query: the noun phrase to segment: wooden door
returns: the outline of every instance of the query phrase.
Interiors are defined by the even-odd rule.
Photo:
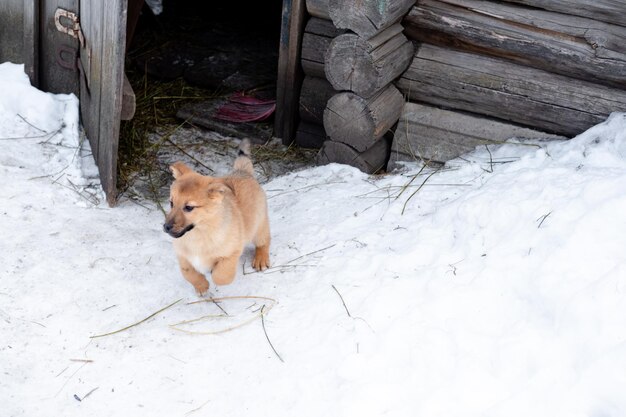
[[[117,194],[116,180],[117,176],[117,160],[122,102],[126,30],[127,0],[80,0],[79,13],[80,25],[84,39],[80,41],[78,66],[80,82],[80,101],[81,119],[99,170],[101,182],[110,206],[115,205]]]

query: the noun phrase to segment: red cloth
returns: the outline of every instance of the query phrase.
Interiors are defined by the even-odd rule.
[[[276,100],[265,100],[250,96],[247,96],[240,92],[232,95],[225,104],[219,107],[214,117],[217,119],[235,123],[240,123],[260,121],[264,120],[272,115],[276,108]]]

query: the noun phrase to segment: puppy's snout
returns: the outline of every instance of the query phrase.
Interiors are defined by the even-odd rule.
[[[163,228],[164,232],[168,233],[169,234],[171,233],[173,228],[173,224],[170,222],[166,222],[165,224],[164,222]]]

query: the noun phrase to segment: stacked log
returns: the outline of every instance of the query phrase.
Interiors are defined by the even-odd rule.
[[[424,163],[437,162],[443,162],[452,159],[478,146],[500,144],[509,139],[514,138],[519,141],[538,138],[564,141],[565,137],[556,135],[547,135],[543,132],[514,125],[504,122],[457,111],[451,111],[421,104],[408,102],[405,105],[395,133],[388,166],[390,170],[401,167],[403,161],[412,161]]]
[[[512,132],[521,127],[533,129],[535,137],[546,136],[545,132],[571,137],[602,121],[613,111],[626,111],[626,27],[623,19],[626,3],[609,0],[592,1],[584,0],[564,1],[519,0],[501,1],[463,0],[420,0],[403,21],[406,35],[417,44],[417,49],[409,69],[401,76],[396,85],[413,102],[427,105],[406,107],[403,117],[408,121],[396,130],[396,140],[405,142],[402,146],[394,144],[395,160],[408,160],[416,157],[401,149],[408,147],[426,159],[447,160],[472,149],[480,138],[472,128],[473,124],[505,123],[497,126],[501,131]],[[441,123],[441,110],[433,106],[447,109],[446,123],[450,124],[454,114],[460,119],[471,116],[475,122],[469,123],[465,133],[453,127],[454,146],[440,144],[443,135],[431,132],[447,130]],[[406,126],[413,126],[407,135]],[[424,137],[430,137],[431,145]]]
[[[364,2],[360,0],[307,0],[307,9],[313,17],[308,22],[303,39],[302,64],[305,75],[300,102],[300,113],[301,121],[296,138],[297,143],[314,142],[323,136],[327,137],[318,156],[318,163],[323,164],[332,162],[347,163],[370,174],[384,167],[389,155],[389,144],[386,136],[400,117],[404,99],[392,82],[405,71],[413,57],[413,46],[403,33],[403,28],[399,22],[416,0],[398,0],[391,2]],[[317,127],[322,109],[323,134]],[[327,15],[332,21],[324,20]]]
[[[336,27],[350,30],[365,39],[371,38],[400,20],[415,3],[415,0],[397,0],[387,1],[383,0],[375,1],[351,0],[328,0],[329,15]]]
[[[326,77],[336,90],[351,91],[367,99],[388,85],[406,69],[411,61],[413,53],[413,46],[402,33],[403,29],[402,25],[395,24],[369,39],[364,39],[353,33],[346,33],[333,39],[327,52],[325,69]]]

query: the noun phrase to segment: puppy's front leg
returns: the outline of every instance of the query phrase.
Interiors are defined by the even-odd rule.
[[[213,282],[217,285],[228,285],[233,281],[235,277],[239,258],[241,253],[236,253],[236,254],[223,258],[219,259],[215,265],[212,271],[212,276]]]
[[[186,280],[193,285],[196,291],[200,296],[204,295],[208,291],[209,285],[207,280],[204,275],[195,270],[191,263],[184,258],[179,256],[178,259],[180,268],[183,275]]]
[[[267,216],[266,216],[258,231],[256,236],[254,239],[255,249],[255,253],[252,265],[255,270],[262,271],[270,267],[269,255],[270,239],[269,222]]]

